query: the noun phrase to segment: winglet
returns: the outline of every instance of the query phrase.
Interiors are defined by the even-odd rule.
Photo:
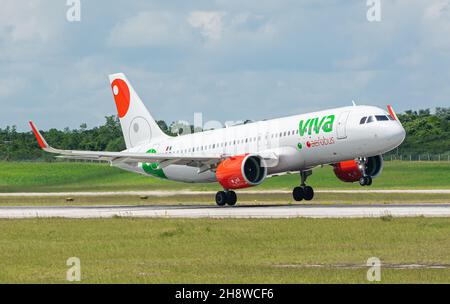
[[[393,119],[399,121],[397,116],[391,105],[389,105],[387,106],[388,110],[389,113]]]
[[[29,121],[29,123],[34,134],[36,138],[41,149],[45,149],[50,147],[48,145],[44,138],[38,130],[32,121]]]

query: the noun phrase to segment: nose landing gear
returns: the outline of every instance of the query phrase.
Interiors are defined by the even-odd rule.
[[[363,158],[361,159],[359,159],[359,165],[362,176],[359,180],[360,185],[363,186],[370,186],[372,183],[372,177],[366,173],[367,169],[366,171],[367,163],[367,159]]]
[[[292,193],[294,201],[300,201],[304,199],[308,201],[313,199],[314,195],[314,191],[312,187],[306,185],[305,183],[308,176],[312,174],[312,171],[300,171],[301,183],[301,185],[294,188]]]
[[[370,186],[372,183],[372,177],[370,176],[362,176],[359,181],[360,185],[363,186]]]

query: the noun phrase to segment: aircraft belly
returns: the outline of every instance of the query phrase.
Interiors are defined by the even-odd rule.
[[[211,171],[207,171],[199,174],[197,167],[193,167],[181,165],[170,165],[163,169],[166,177],[171,180],[183,182],[194,183],[198,183],[215,182],[216,180],[215,173]]]
[[[302,157],[301,152],[292,147],[287,146],[281,147],[276,149],[270,150],[279,156],[278,162],[274,163],[276,165],[268,167],[268,174],[275,174],[288,171],[295,171],[299,170],[304,167],[305,163],[304,159]]]

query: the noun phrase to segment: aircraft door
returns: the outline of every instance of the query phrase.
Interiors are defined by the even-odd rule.
[[[337,125],[337,139],[343,139],[347,138],[346,130],[346,126],[350,111],[345,111],[340,114]]]

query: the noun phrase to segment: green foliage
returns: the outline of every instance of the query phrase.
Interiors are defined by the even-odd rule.
[[[442,153],[446,153],[450,152],[450,108],[436,108],[435,114],[431,114],[430,110],[428,109],[416,111],[407,111],[403,114],[398,115],[400,120],[404,127],[407,133],[405,141],[399,148],[399,153],[407,154],[408,153],[431,153],[435,154]]]
[[[99,151],[117,151],[124,150],[125,146],[119,120],[116,116],[107,116],[105,124],[101,126],[88,129],[85,123],[81,124],[79,129],[71,130],[67,128],[63,130],[52,129],[42,133],[48,142],[53,146],[63,149],[90,150]],[[0,160],[44,160],[49,161],[55,158],[39,149],[37,142],[32,132],[17,132],[15,126],[11,127],[7,126],[6,129],[0,129]]]
[[[416,111],[409,110],[398,116],[407,132],[406,140],[401,146],[391,153],[407,154],[430,153],[435,154],[450,153],[450,108],[436,108],[434,115],[427,109]],[[70,130],[68,127],[63,130],[52,129],[42,133],[51,145],[63,149],[68,149],[102,151],[120,151],[125,149],[123,137],[119,120],[117,116],[107,116],[105,124],[88,130],[86,123],[81,124],[79,129]],[[32,132],[17,132],[16,126],[8,126],[4,129],[0,129],[0,160],[12,161],[23,160],[39,160],[52,161],[54,157],[40,150]],[[166,134],[173,136],[172,130],[179,130],[179,134],[188,127],[192,133],[195,126],[174,122],[169,126],[163,119],[156,122]]]

